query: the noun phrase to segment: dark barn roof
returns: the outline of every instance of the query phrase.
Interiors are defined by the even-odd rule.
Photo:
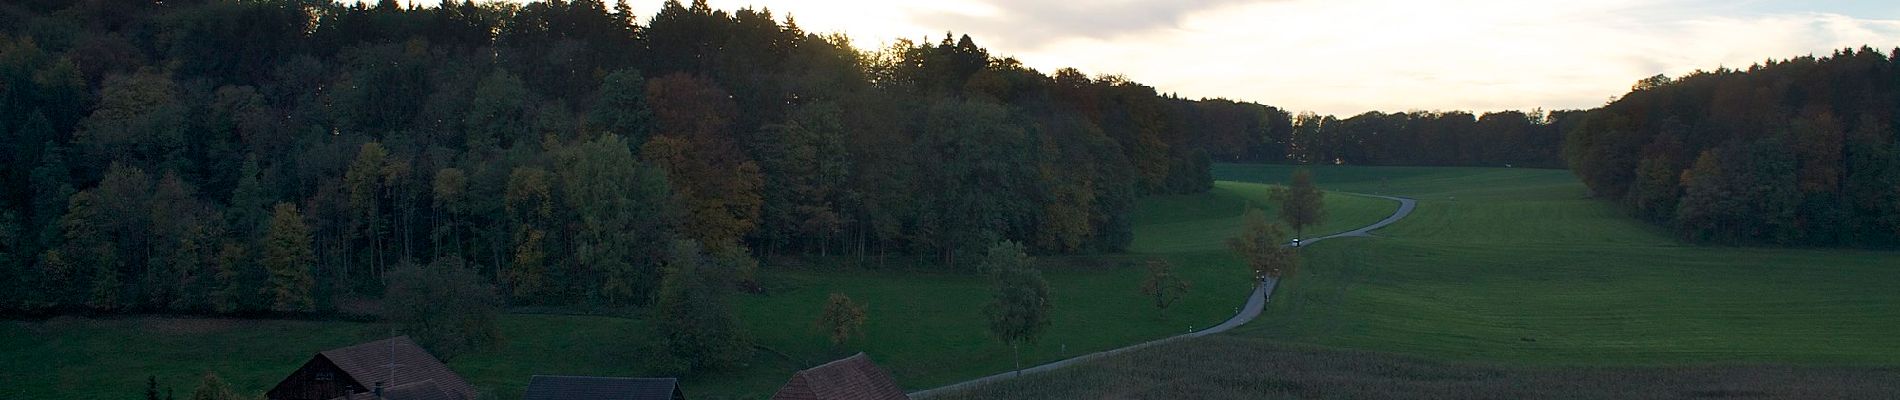
[[[478,398],[476,390],[448,368],[405,335],[321,352],[317,355],[325,358],[366,388],[373,388],[374,382],[385,382],[385,397],[394,397],[392,391],[402,387],[408,395],[427,396],[428,386],[432,386],[452,397],[447,400],[470,400]],[[434,382],[427,385],[409,386],[430,381]],[[393,360],[394,368],[388,366]]]
[[[684,396],[675,378],[643,378],[564,376],[535,375],[531,379],[522,400],[684,400]]]
[[[444,389],[433,380],[419,381],[385,388],[381,399],[377,399],[374,393],[359,393],[340,397],[334,400],[456,400],[460,399]]]
[[[862,352],[850,357],[798,372],[773,396],[773,400],[886,400],[909,399],[886,371],[876,365]]]

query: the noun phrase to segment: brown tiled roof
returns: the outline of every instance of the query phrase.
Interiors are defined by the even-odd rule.
[[[535,375],[531,379],[522,400],[666,400],[685,399],[675,378],[641,378]]]
[[[453,397],[446,400],[471,400],[478,397],[475,389],[405,335],[393,338],[325,351],[318,354],[328,359],[340,369],[367,388],[373,388],[374,382],[385,382],[385,397],[390,397],[391,389],[433,380],[431,385]],[[412,387],[407,390],[423,391],[422,387]],[[390,367],[392,360],[395,365]]]
[[[771,398],[778,400],[907,400],[908,396],[899,387],[886,371],[876,365],[862,352],[850,357],[798,372]]]

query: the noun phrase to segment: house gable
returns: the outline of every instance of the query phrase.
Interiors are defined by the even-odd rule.
[[[318,354],[309,360],[267,392],[267,398],[274,400],[318,400],[329,399],[369,389],[340,368],[328,358]]]

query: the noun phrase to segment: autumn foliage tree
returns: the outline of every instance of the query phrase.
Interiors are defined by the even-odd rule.
[[[259,246],[262,253],[259,262],[269,274],[268,284],[266,288],[272,311],[284,313],[311,312],[316,308],[311,294],[315,284],[311,271],[315,256],[311,247],[311,234],[296,206],[286,203],[279,203],[274,208],[267,232]]]
[[[823,330],[834,346],[841,346],[852,337],[861,336],[866,317],[864,307],[856,303],[849,297],[841,293],[830,294],[816,323],[819,329]]]
[[[503,271],[503,282],[511,297],[527,301],[531,301],[550,288],[550,272],[547,264],[551,225],[554,221],[554,192],[550,175],[546,170],[532,167],[519,167],[510,174],[505,192],[505,209],[509,216],[508,220],[513,229],[510,250],[512,254],[508,268]]]
[[[237,395],[230,385],[214,373],[207,372],[202,376],[190,395],[189,400],[236,400],[242,397]]]
[[[1900,242],[1900,189],[1891,183],[1900,181],[1899,158],[1892,145],[1899,136],[1892,123],[1900,114],[1895,54],[1862,48],[1838,50],[1824,57],[1807,56],[1766,62],[1741,69],[1698,71],[1675,79],[1663,75],[1642,80],[1618,100],[1579,116],[1566,137],[1565,153],[1571,168],[1596,195],[1625,207],[1634,215],[1673,228],[1686,240],[1715,243],[1890,246]]]
[[[760,192],[763,179],[757,164],[739,150],[732,126],[735,111],[731,96],[708,81],[683,74],[675,74],[653,80],[648,87],[648,97],[654,105],[654,114],[659,126],[658,135],[641,147],[641,156],[666,171],[675,186],[675,197],[683,210],[681,232],[713,249],[734,246],[757,227],[762,199]]]

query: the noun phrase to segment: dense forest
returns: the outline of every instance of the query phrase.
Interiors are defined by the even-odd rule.
[[[1072,68],[1045,74],[993,55],[966,36],[931,42],[900,41],[885,49],[854,49],[844,36],[812,34],[764,10],[723,11],[669,0],[651,19],[637,22],[629,5],[591,0],[401,7],[390,1],[370,5],[301,0],[219,1],[48,1],[0,3],[0,180],[0,308],[13,313],[72,310],[210,313],[298,313],[332,311],[343,298],[378,295],[396,266],[446,264],[478,269],[512,304],[650,305],[685,247],[743,277],[763,259],[809,256],[866,264],[897,255],[951,267],[970,265],[991,245],[1009,239],[1044,254],[1120,251],[1131,240],[1129,211],[1140,194],[1201,192],[1211,186],[1207,156],[1190,144],[1191,114],[1230,103],[1185,101],[1115,76],[1089,77]]]
[[[654,302],[667,270],[678,270],[680,241],[745,282],[761,260],[808,258],[873,265],[893,256],[965,270],[989,245],[1013,240],[1040,254],[1116,252],[1131,240],[1129,213],[1139,195],[1205,191],[1211,162],[1556,166],[1558,113],[1371,113],[1342,120],[1223,99],[1188,100],[1115,76],[1064,69],[1044,74],[952,34],[875,49],[854,49],[846,36],[809,33],[765,10],[715,11],[702,2],[667,1],[651,18],[638,22],[626,1],[580,0],[411,7],[312,0],[104,1],[28,0],[0,5],[0,220],[0,313],[101,312],[297,313],[333,311],[342,299],[380,295],[392,270],[405,265],[466,265],[497,286],[509,304],[644,306]]]
[[[1597,195],[1619,202],[1637,216],[1673,227],[1685,238],[1701,242],[1800,245],[1892,246],[1900,242],[1900,152],[1893,147],[1900,134],[1894,125],[1900,109],[1900,48],[1889,54],[1864,48],[1838,51],[1827,57],[1802,57],[1756,65],[1744,70],[1723,69],[1694,73],[1675,79],[1662,75],[1640,81],[1626,96],[1579,118],[1568,134],[1564,152],[1573,170]]]

